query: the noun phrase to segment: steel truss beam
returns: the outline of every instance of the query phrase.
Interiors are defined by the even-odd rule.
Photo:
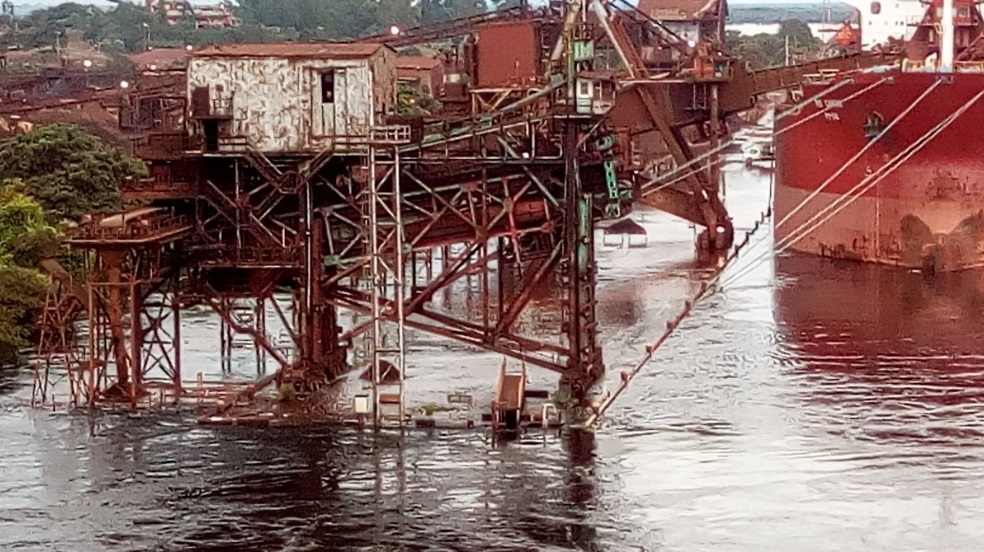
[[[371,283],[368,291],[336,279],[323,286],[330,303],[371,317],[340,337],[346,344],[363,334],[381,331],[380,321],[385,320],[451,338],[467,344],[500,353],[561,374],[581,397],[603,371],[594,322],[593,209],[578,175],[580,145],[586,142],[584,132],[572,124],[573,128],[558,157],[567,163],[538,169],[535,156],[528,165],[518,165],[506,173],[499,164],[499,175],[490,177],[491,168],[475,170],[474,180],[449,184],[440,183],[441,172],[424,177],[439,152],[423,151],[402,159],[396,153],[387,158],[375,157],[364,179],[368,182],[376,175],[367,192],[355,182],[342,179],[331,188],[353,194],[340,205],[326,211],[328,254],[342,271],[369,264]],[[522,334],[525,324],[518,324],[534,297],[552,284],[560,284],[549,299],[564,312],[554,333],[564,337],[555,343]],[[443,310],[430,304],[437,293],[476,273],[482,275],[480,313],[457,305]],[[492,154],[487,148],[472,156],[475,166],[502,157],[521,158],[512,145],[518,136],[502,131],[486,135],[485,143],[497,146]],[[440,270],[434,275],[431,265],[411,262],[411,251],[429,252],[438,247],[451,254],[442,255]],[[351,208],[372,203],[374,195],[378,210],[360,225]],[[357,243],[369,240],[370,251],[359,255]],[[497,286],[486,277],[490,270],[498,270]],[[384,222],[378,218],[383,209],[389,218]]]
[[[91,272],[87,283],[88,297],[88,343],[80,362],[81,372],[70,377],[79,384],[72,402],[84,401],[91,406],[104,401],[134,404],[152,395],[154,390],[169,394],[171,402],[179,400],[182,394],[180,351],[180,308],[176,298],[175,282],[176,272],[167,268],[161,273],[155,259],[145,251],[100,250],[97,254],[96,266]]]
[[[38,318],[38,344],[33,361],[34,374],[32,396],[32,404],[39,406],[47,403],[49,395],[54,402],[53,392],[62,378],[52,379],[52,368],[61,368],[68,377],[70,402],[77,402],[79,381],[69,377],[78,374],[77,359],[78,348],[77,343],[76,320],[85,307],[70,277],[60,278],[52,272],[52,280]]]

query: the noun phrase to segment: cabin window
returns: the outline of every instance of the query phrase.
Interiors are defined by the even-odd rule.
[[[328,104],[335,103],[335,72],[333,71],[327,71],[320,74],[321,86],[321,100],[323,104]]]
[[[879,14],[881,10],[881,3],[877,1],[871,3],[870,10],[871,8],[871,13],[875,15]]]

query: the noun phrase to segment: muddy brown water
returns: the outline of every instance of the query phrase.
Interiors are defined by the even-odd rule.
[[[979,550],[984,531],[984,416],[984,338],[982,274],[969,273],[928,281],[917,273],[783,255],[769,259],[701,305],[614,408],[597,434],[537,435],[492,446],[481,433],[415,433],[374,437],[345,429],[202,429],[173,414],[83,416],[30,410],[30,373],[0,372],[0,550],[117,550],[206,551],[409,550],[418,551],[625,550],[710,551]],[[614,373],[627,368],[708,272],[693,265],[692,230],[671,218],[647,213],[648,248],[600,250],[599,314],[607,363]],[[490,390],[500,358],[417,335],[418,347],[407,373],[418,367],[407,388],[437,396],[450,389]],[[729,168],[727,200],[741,229],[750,226],[768,200],[768,178],[759,173]],[[215,363],[215,320],[190,316],[185,336],[186,365]],[[768,230],[758,236],[760,251],[772,248]]]

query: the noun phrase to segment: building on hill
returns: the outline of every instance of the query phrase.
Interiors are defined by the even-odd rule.
[[[163,14],[167,22],[173,25],[185,18],[193,17],[197,28],[214,27],[234,27],[239,25],[239,20],[235,17],[232,4],[228,0],[224,0],[216,5],[193,5],[187,0],[146,0],[147,11],[157,14]]]

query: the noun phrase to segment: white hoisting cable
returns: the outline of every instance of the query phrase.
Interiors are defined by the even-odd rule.
[[[773,256],[781,254],[810,234],[817,228],[824,224],[866,193],[910,159],[933,140],[968,110],[984,96],[984,91],[981,91],[947,117],[873,173],[867,176],[860,182],[796,228],[788,235],[777,243]],[[725,286],[740,279],[757,266],[768,254],[756,257],[751,263],[722,281],[720,286]]]
[[[689,300],[685,302],[684,308],[676,318],[667,322],[665,331],[650,345],[646,347],[646,353],[630,372],[624,374],[621,384],[585,422],[582,427],[591,428],[622,393],[643,368],[652,358],[656,350],[669,338],[685,317],[689,315],[696,303],[705,296],[722,277],[725,269],[737,255],[739,248],[736,248],[725,262],[707,282],[702,283],[699,291]],[[915,154],[944,130],[984,95],[983,90],[959,109],[918,139],[874,174],[868,177],[852,189],[849,193],[866,186],[857,197],[859,197]],[[839,175],[874,143],[880,139],[896,124],[907,115],[930,93],[943,81],[938,81],[929,87],[907,108],[873,140],[842,166],[835,176]],[[820,192],[814,192],[800,203],[795,210],[782,219],[784,223],[806,203],[812,200]],[[825,182],[822,187],[828,186],[833,177]],[[796,229],[794,233],[809,223],[809,221]],[[747,272],[751,267],[747,266],[742,272]],[[736,278],[728,278],[729,283]],[[827,216],[828,219],[837,213]],[[846,203],[839,208],[846,207]]]
[[[698,167],[671,182],[666,182],[665,180],[676,176],[686,169],[707,159],[738,143],[733,137],[714,148],[709,150],[678,166],[666,173],[652,178],[640,186],[640,192],[642,196],[648,195],[657,192],[691,176],[702,170],[705,166]],[[779,120],[795,111],[828,95],[834,91],[855,81],[852,79],[846,79],[825,90],[806,99],[777,115],[775,120]],[[826,113],[836,106],[828,103],[825,107],[810,115],[804,119],[774,133],[773,138],[795,128],[800,124]],[[857,98],[889,80],[888,78],[883,78],[857,92],[838,101],[842,104]],[[656,188],[649,188],[655,184]]]
[[[788,213],[773,226],[774,230],[783,226],[795,215],[824,191],[834,180],[840,176],[867,151],[887,135],[888,131],[892,129],[914,110],[923,100],[944,81],[938,80],[925,90],[904,110],[875,137],[849,159],[817,188],[801,201]],[[766,249],[751,261],[748,265],[753,265],[769,255],[773,255],[774,251]],[[752,249],[764,243],[760,241],[753,245]],[[748,272],[744,267],[738,272]],[[712,284],[721,276],[717,275]]]

